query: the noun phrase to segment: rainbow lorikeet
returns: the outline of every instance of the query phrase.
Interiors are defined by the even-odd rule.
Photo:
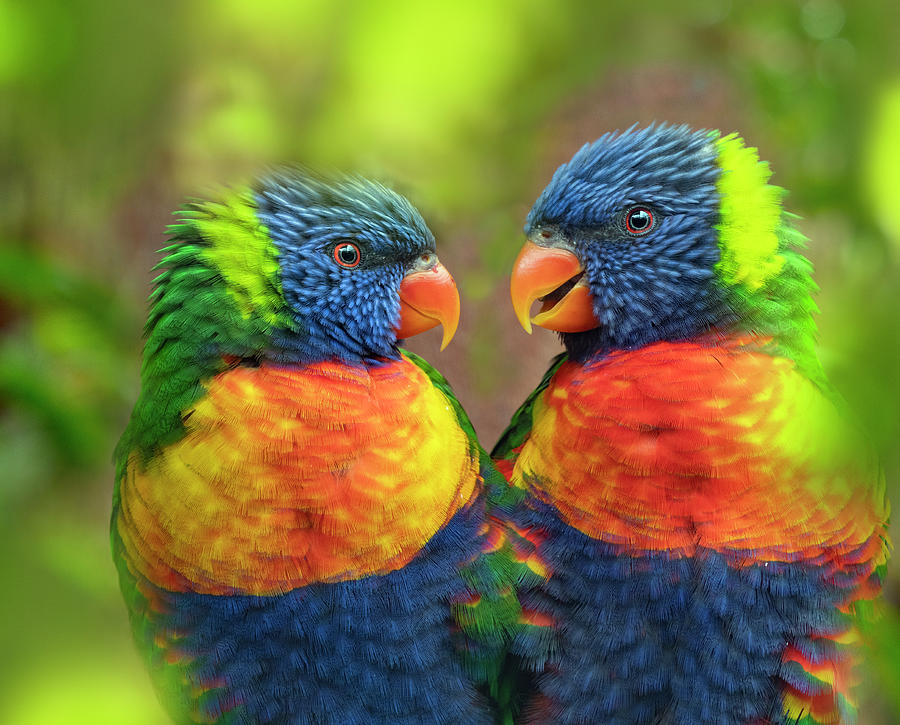
[[[859,619],[871,613],[885,570],[888,507],[879,463],[828,382],[815,352],[811,266],[801,253],[804,240],[782,207],[783,189],[768,184],[770,169],[739,137],[661,124],[600,137],[558,169],[527,217],[527,239],[512,272],[510,296],[526,331],[534,324],[560,332],[566,349],[513,419],[493,453],[525,502],[514,523],[546,571],[542,585],[519,593],[526,628],[514,647],[537,674],[524,723],[793,724],[853,723]],[[543,304],[532,318],[530,308],[536,299]]]
[[[496,474],[446,381],[423,360],[398,348],[398,340],[443,323],[445,346],[458,326],[459,300],[454,281],[436,257],[434,237],[408,200],[376,183],[359,178],[326,179],[303,171],[284,171],[265,177],[253,188],[225,192],[217,201],[196,202],[182,211],[156,281],[146,332],[141,393],[117,451],[117,477],[112,516],[112,543],[133,632],[168,712],[178,723],[482,723],[494,717],[466,672],[489,667],[493,643],[484,598],[514,606],[508,583],[480,554],[487,537],[484,491]],[[460,643],[460,629],[485,635],[481,643]]]

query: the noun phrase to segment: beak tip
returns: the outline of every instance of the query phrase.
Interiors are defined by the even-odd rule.
[[[456,329],[456,324],[451,326],[443,326],[443,335],[440,347],[440,351],[443,352],[448,346],[455,335]]]
[[[453,293],[453,300],[449,307],[448,314],[441,321],[443,330],[443,334],[440,351],[443,351],[449,344],[454,337],[459,325],[461,306],[458,291],[454,284]]]
[[[517,319],[520,325],[526,333],[530,335],[533,331],[530,313],[530,304],[528,307],[516,305],[514,301],[514,307]]]

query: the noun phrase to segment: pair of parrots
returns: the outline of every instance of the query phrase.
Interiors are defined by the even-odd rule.
[[[459,297],[424,220],[406,199],[375,182],[286,170],[182,211],[156,281],[146,333],[141,393],[118,449],[111,541],[135,639],[174,722],[239,724],[488,723],[819,725],[854,722],[860,619],[871,615],[884,573],[888,509],[880,466],[826,379],[816,355],[812,271],[767,165],[739,138],[664,124],[600,137],[559,168],[527,217],[526,242],[511,273],[511,300],[526,331],[534,324],[560,332],[565,347],[488,457],[446,381],[427,362],[399,348],[402,339],[442,324],[446,346],[458,325]]]

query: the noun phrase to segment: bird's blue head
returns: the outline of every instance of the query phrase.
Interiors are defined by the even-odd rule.
[[[717,132],[695,131],[685,126],[656,125],[641,129],[609,134],[580,149],[570,161],[559,168],[529,213],[525,229],[528,240],[517,260],[510,286],[516,313],[528,332],[532,323],[559,331],[570,354],[577,358],[618,349],[632,349],[658,341],[691,339],[713,331],[727,332],[737,327],[776,337],[784,331],[785,310],[763,309],[780,283],[806,262],[790,251],[800,237],[790,231],[781,208],[782,189],[766,184],[771,172],[735,134],[721,138]],[[792,295],[808,299],[812,284],[806,268],[806,282]],[[542,309],[532,318],[530,308],[534,300],[541,299]],[[813,303],[798,303],[807,318]]]
[[[405,198],[378,183],[357,177],[325,178],[300,169],[275,172],[259,180],[254,187],[226,190],[215,200],[194,202],[180,213],[181,221],[172,227],[173,242],[160,266],[165,270],[158,278],[148,325],[145,366],[175,369],[189,361],[184,374],[202,379],[221,370],[222,366],[268,360],[286,363],[308,363],[331,359],[353,363],[398,358],[398,341],[443,323],[445,346],[454,334],[459,318],[459,298],[453,279],[437,259],[434,238],[419,213]]]
[[[404,197],[373,181],[357,177],[330,180],[299,171],[280,172],[262,179],[255,192],[256,213],[277,251],[280,290],[293,326],[276,332],[275,346],[288,358],[312,359],[337,358],[348,361],[396,357],[398,340],[443,322],[447,344],[458,319],[458,297],[452,280],[437,258],[434,238],[418,211]]]

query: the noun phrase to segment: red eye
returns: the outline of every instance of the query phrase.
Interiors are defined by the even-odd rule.
[[[648,208],[639,206],[626,211],[625,224],[627,230],[630,234],[639,236],[647,233],[653,228],[655,223],[653,214]]]
[[[354,268],[359,265],[361,257],[360,251],[357,245],[348,242],[344,242],[337,245],[334,249],[333,256],[338,265],[347,268]]]

